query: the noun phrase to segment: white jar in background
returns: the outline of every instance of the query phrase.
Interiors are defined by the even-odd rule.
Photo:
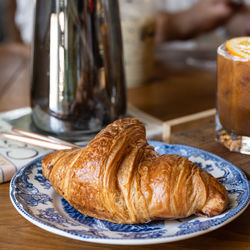
[[[154,0],[120,0],[120,8],[121,22],[123,42],[124,56],[126,78],[127,88],[139,86],[146,83],[151,80],[153,75],[154,57],[154,37],[155,31],[156,9]]]

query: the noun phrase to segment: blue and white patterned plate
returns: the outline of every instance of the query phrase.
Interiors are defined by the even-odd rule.
[[[229,196],[229,205],[226,211],[222,214],[218,216],[210,218],[204,218],[193,216],[184,219],[156,221],[144,224],[130,225],[123,225],[107,222],[84,216],[73,208],[61,197],[54,191],[50,184],[42,175],[41,158],[34,161],[23,167],[13,178],[10,185],[10,196],[13,204],[19,213],[32,223],[50,232],[70,238],[98,243],[113,244],[151,244],[175,241],[190,238],[216,229],[226,224],[234,219],[244,211],[249,203],[249,183],[242,171],[230,163],[215,155],[199,149],[182,145],[171,145],[151,140],[150,144],[161,154],[179,154],[191,160],[215,177],[219,178],[226,188]]]

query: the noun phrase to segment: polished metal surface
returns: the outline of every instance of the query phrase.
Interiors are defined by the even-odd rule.
[[[76,140],[87,134],[96,132],[109,123],[124,115],[126,111],[126,89],[124,75],[121,34],[118,1],[114,0],[37,0],[32,54],[31,99],[33,111],[32,116],[34,124],[40,129],[53,133],[65,139]]]

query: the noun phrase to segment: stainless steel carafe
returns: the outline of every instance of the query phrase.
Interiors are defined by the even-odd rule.
[[[124,115],[126,111],[126,90],[123,64],[122,45],[118,0],[37,0],[36,3],[32,58],[31,92],[32,120],[36,127],[44,131],[55,134],[63,139],[74,140],[80,140],[91,134],[95,133],[109,123]]]

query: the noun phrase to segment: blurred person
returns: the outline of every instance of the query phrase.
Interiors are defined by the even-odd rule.
[[[184,40],[189,39],[213,30],[230,22],[230,25],[227,30],[231,36],[238,35],[238,30],[234,26],[242,26],[240,35],[246,35],[250,34],[250,28],[249,30],[250,22],[249,18],[250,12],[248,7],[243,6],[242,1],[218,0],[204,0],[194,1],[196,0],[185,1],[185,7],[183,7],[183,0],[175,1],[176,8],[174,9],[173,1],[169,0],[165,3],[172,3],[170,11],[160,11],[157,17],[156,36],[156,43],[161,43],[172,40]],[[178,11],[178,4],[179,4],[180,8]]]
[[[246,8],[242,8],[240,12],[235,14],[229,21],[226,25],[225,28],[226,32],[228,36],[249,36],[250,34],[250,7],[244,7]]]
[[[156,43],[161,43],[172,40],[187,40],[216,29],[218,27],[225,25],[227,34],[228,36],[246,35],[250,34],[250,10],[246,7],[242,7],[239,3],[243,2],[243,1],[233,0],[157,0],[157,5],[161,7],[157,16],[156,37]],[[31,43],[35,0],[16,0],[16,10],[15,21],[17,26],[20,31],[22,39],[25,43]],[[250,4],[250,0],[243,0],[247,2]]]

